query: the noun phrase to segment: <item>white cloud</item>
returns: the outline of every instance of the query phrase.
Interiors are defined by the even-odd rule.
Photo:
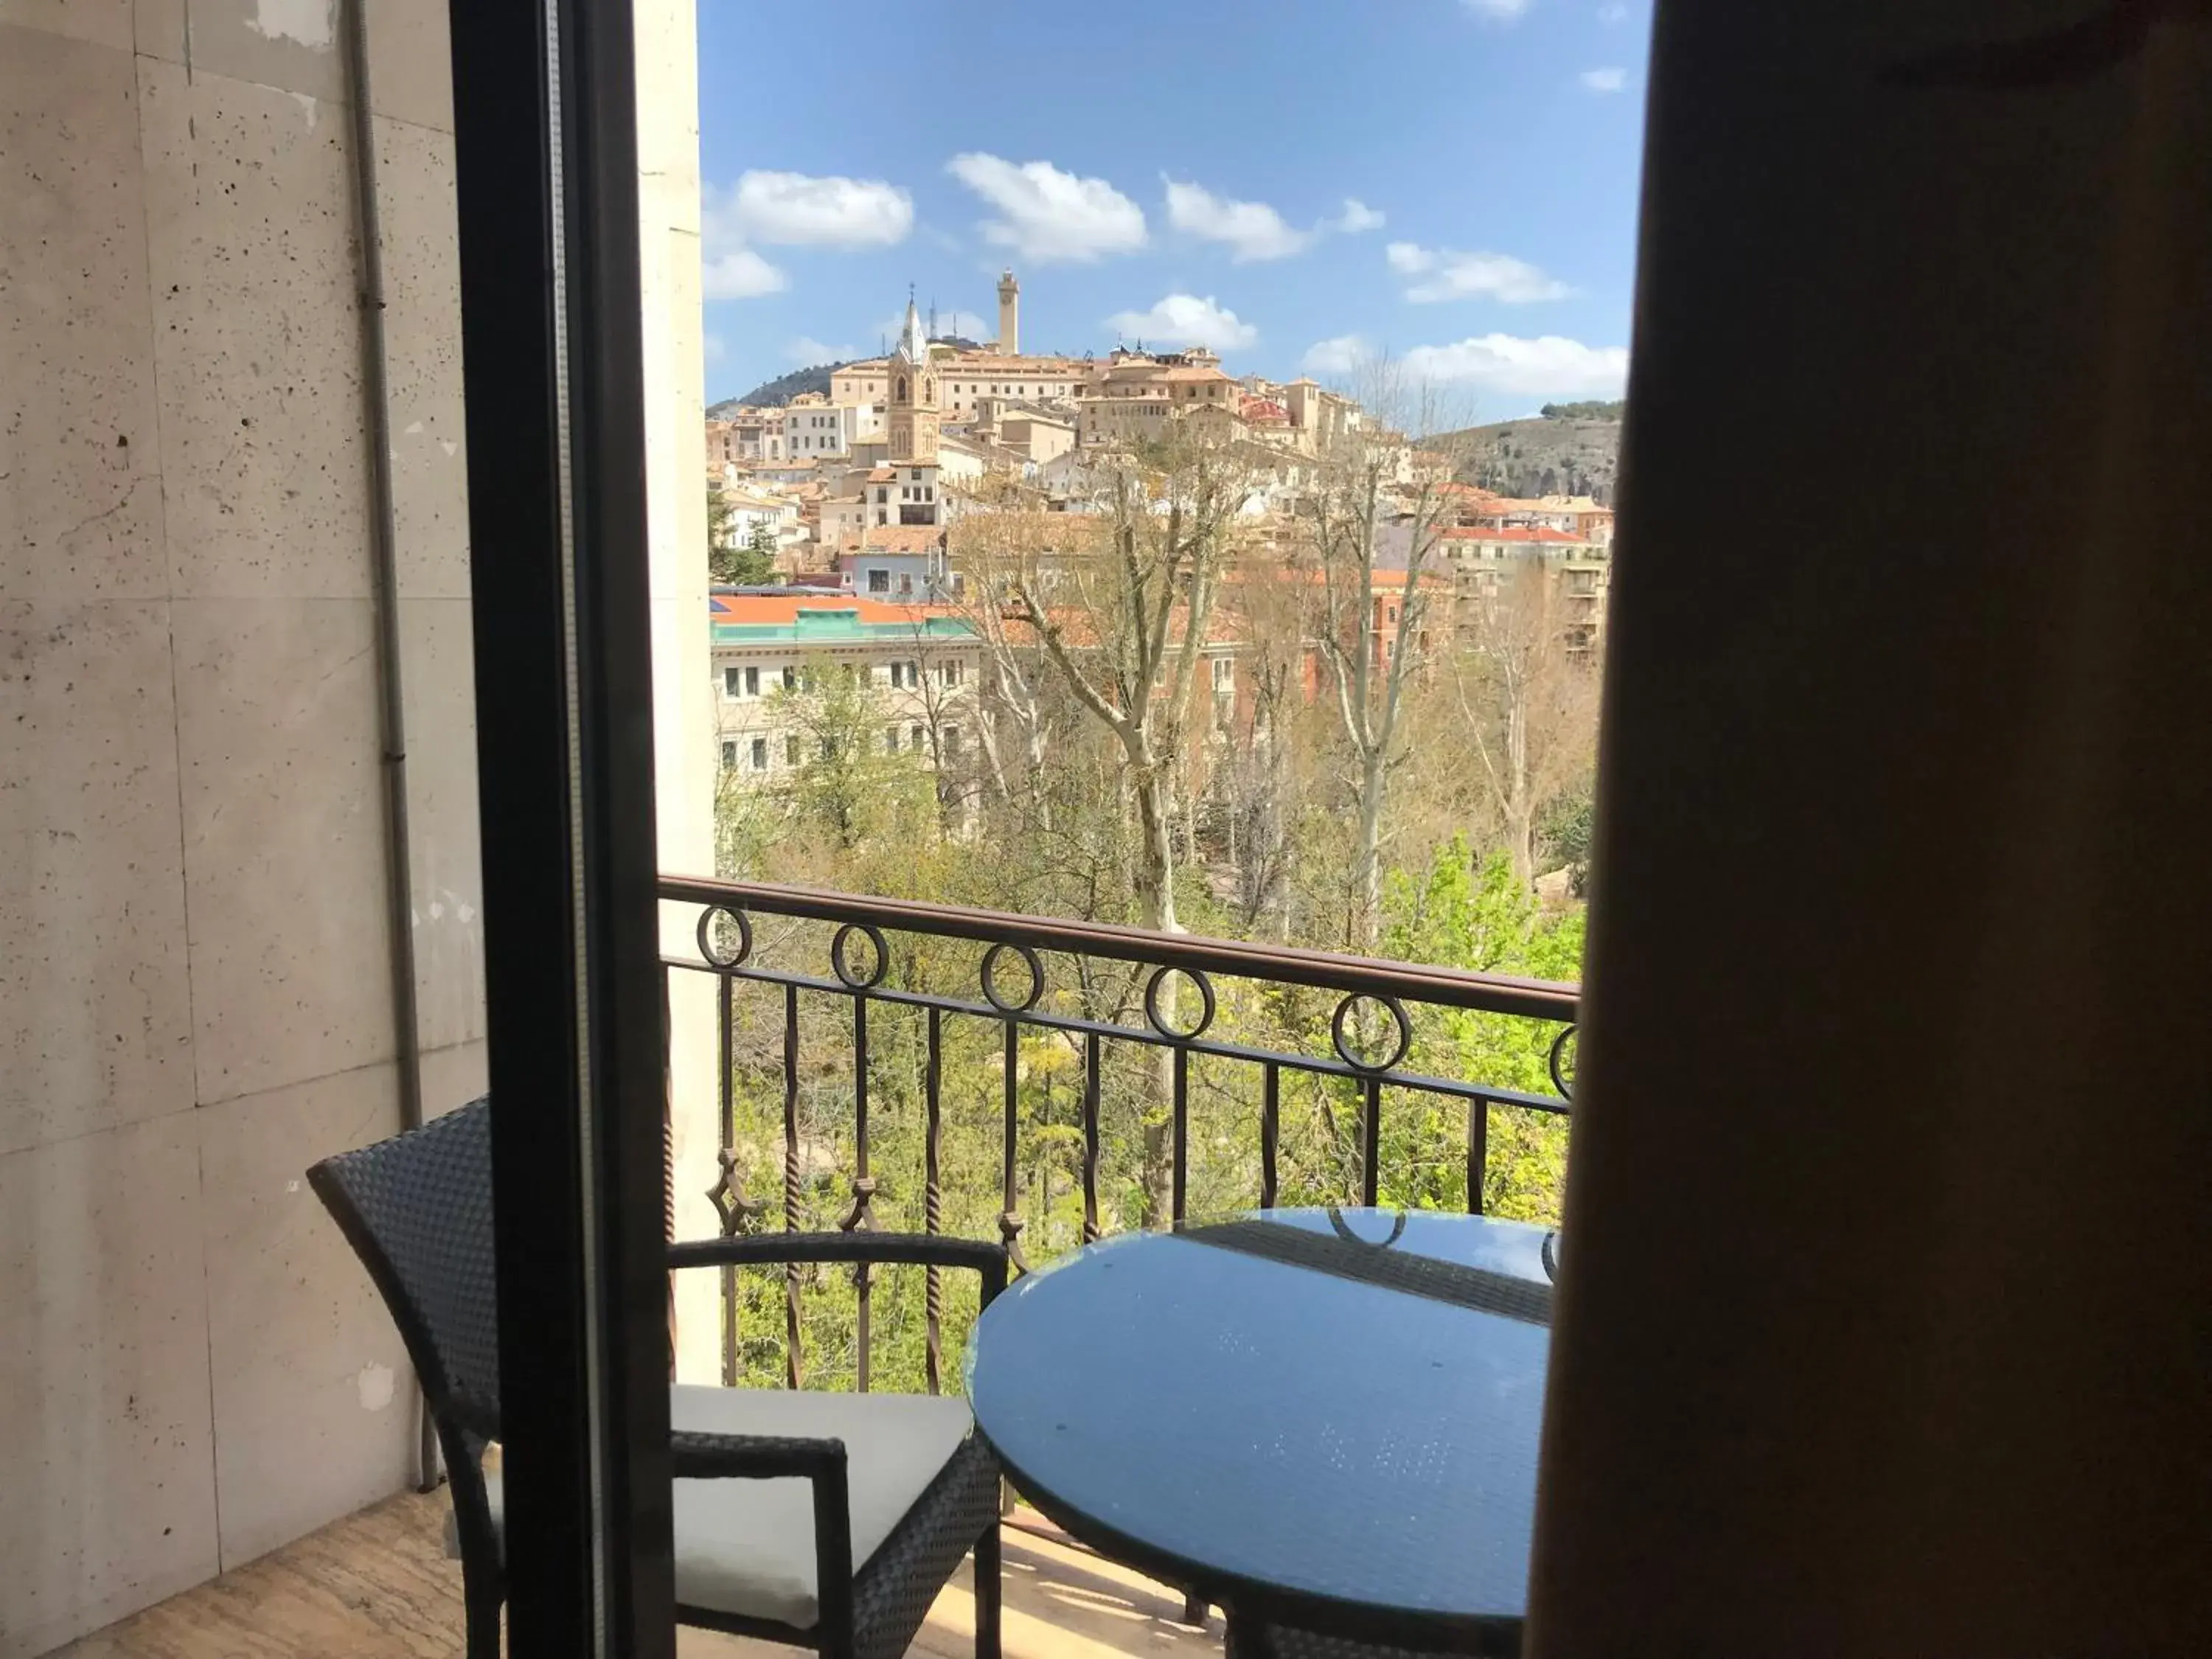
[[[1555,335],[1529,339],[1494,333],[1447,344],[1418,347],[1406,354],[1402,367],[1413,379],[1467,384],[1483,391],[1520,398],[1620,397],[1625,387],[1629,358],[1626,348],[1593,346]]]
[[[737,244],[806,245],[848,247],[892,246],[904,240],[913,228],[914,212],[909,193],[884,181],[752,169],[741,175],[735,186],[725,191],[709,191],[704,205],[708,237],[719,234]]]
[[[1382,228],[1385,222],[1385,216],[1379,210],[1372,209],[1356,198],[1346,198],[1342,212],[1335,220],[1323,222],[1322,230],[1337,234],[1353,234]]]
[[[1495,20],[1509,21],[1517,18],[1528,9],[1529,0],[1462,0],[1467,9]]]
[[[862,355],[859,349],[848,344],[830,344],[809,336],[799,336],[787,343],[782,352],[783,357],[796,366],[805,367],[854,360]]]
[[[1626,70],[1619,67],[1602,67],[1583,70],[1577,78],[1586,89],[1599,94],[1613,94],[1620,92],[1626,85]]]
[[[1385,251],[1391,269],[1407,277],[1421,278],[1407,288],[1405,297],[1412,302],[1426,303],[1467,298],[1486,298],[1515,305],[1565,298],[1571,289],[1535,266],[1511,256],[1492,252],[1466,252],[1429,249],[1409,242],[1392,242]]]
[[[1276,259],[1297,254],[1310,244],[1314,234],[1292,228],[1270,204],[1222,198],[1194,183],[1183,183],[1170,179],[1165,180],[1167,211],[1170,225],[1177,230],[1231,247],[1234,263]]]
[[[1348,334],[1320,341],[1309,349],[1301,359],[1300,367],[1306,374],[1339,376],[1348,375],[1374,355],[1369,343],[1358,334]]]
[[[788,284],[782,272],[749,248],[736,246],[717,252],[710,240],[702,272],[704,296],[709,300],[745,299],[780,291]]]
[[[904,239],[913,224],[913,209],[907,192],[881,181],[750,170],[728,189],[707,188],[702,201],[703,292],[708,300],[745,299],[780,291],[787,287],[787,275],[756,252],[755,244],[813,245],[848,248],[892,245]]]
[[[1597,9],[1596,16],[1601,22],[1608,26],[1619,24],[1626,21],[1628,15],[1628,8],[1625,3],[1604,3]]]
[[[1078,177],[1041,160],[1017,165],[992,155],[969,152],[955,155],[946,169],[997,210],[999,216],[982,222],[984,240],[1033,263],[1088,263],[1105,255],[1131,252],[1146,245],[1146,233],[1142,209],[1103,179]]]
[[[1145,312],[1127,311],[1111,316],[1107,322],[1129,337],[1162,345],[1205,345],[1219,352],[1249,347],[1258,339],[1258,331],[1218,304],[1212,295],[1201,298],[1186,294],[1170,294]]]
[[[1310,230],[1292,227],[1272,205],[1222,197],[1197,184],[1167,179],[1165,182],[1167,216],[1173,228],[1230,247],[1233,263],[1267,261],[1297,255],[1324,235],[1358,234],[1381,228],[1385,216],[1355,198],[1346,198],[1340,215],[1317,222]]]

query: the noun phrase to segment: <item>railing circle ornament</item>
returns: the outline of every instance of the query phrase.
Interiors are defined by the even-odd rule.
[[[1552,1043],[1547,1059],[1547,1072],[1560,1098],[1572,1103],[1572,1063],[1566,1059],[1568,1048],[1576,1042],[1577,1027],[1571,1024],[1563,1028]]]
[[[1389,1073],[1405,1058],[1412,1041],[1411,1020],[1402,1003],[1394,996],[1353,993],[1340,1000],[1331,1019],[1332,1043],[1340,1057],[1353,1069],[1367,1075]],[[1355,1007],[1362,1001],[1376,1002],[1389,1013],[1395,1026],[1395,1044],[1386,1056],[1378,1061],[1365,1058],[1353,1045],[1347,1027]]]
[[[832,967],[839,980],[849,989],[860,993],[873,988],[883,981],[890,963],[888,946],[882,931],[872,923],[858,922],[842,925],[833,937],[830,953]],[[871,970],[864,975],[851,967],[849,945],[855,934],[866,937],[873,950]]]
[[[987,1000],[1002,1014],[1012,1016],[1028,1012],[1035,1006],[1042,995],[1045,981],[1044,968],[1037,951],[1025,945],[1004,941],[994,944],[982,958],[980,974],[981,989]],[[1010,951],[1019,954],[1031,976],[1026,995],[1018,1000],[1010,1000],[1000,991],[996,981],[996,969],[1003,954]]]
[[[1175,1042],[1189,1042],[1197,1040],[1211,1025],[1217,1013],[1217,998],[1209,976],[1200,969],[1164,966],[1155,969],[1146,982],[1144,1000],[1146,1019],[1156,1033]],[[1200,994],[1201,1006],[1196,1024],[1181,1030],[1170,1024],[1161,1012],[1160,994],[1170,975],[1179,973],[1190,981]]]
[[[751,955],[754,945],[753,930],[748,915],[744,910],[718,904],[702,910],[696,933],[701,956],[711,967],[720,969],[733,969],[744,963]],[[734,924],[738,935],[735,954],[726,954],[717,947],[717,919],[725,919]]]

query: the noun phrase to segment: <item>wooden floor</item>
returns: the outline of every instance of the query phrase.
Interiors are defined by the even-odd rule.
[[[395,1498],[58,1651],[52,1659],[447,1659],[463,1653],[460,1569],[443,1552],[446,1498],[442,1492]],[[1002,1646],[1008,1659],[1109,1659],[1109,1656],[1163,1656],[1163,1659],[1219,1659],[1223,1624],[1217,1612],[1204,1630],[1183,1624],[1182,1595],[1062,1542],[1005,1528]],[[909,1654],[935,1659],[971,1659],[974,1625],[971,1575],[965,1565],[936,1601]],[[799,1650],[705,1632],[679,1632],[678,1659],[787,1659]]]

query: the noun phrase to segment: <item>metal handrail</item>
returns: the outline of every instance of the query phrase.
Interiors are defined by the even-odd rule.
[[[866,926],[1108,957],[1151,966],[1187,969],[1570,1024],[1578,1018],[1578,985],[1396,962],[1349,954],[1165,933],[1135,927],[1046,918],[923,901],[879,898],[805,887],[663,874],[658,885],[660,898],[836,923]]]
[[[940,1235],[942,1101],[945,1031],[952,1024],[977,1021],[1000,1029],[1001,1244],[1015,1269],[1026,1273],[1018,1168],[1022,1033],[1050,1030],[1080,1046],[1082,1237],[1100,1237],[1101,1102],[1107,1045],[1133,1043],[1158,1054],[1170,1141],[1165,1218],[1180,1226],[1187,1218],[1192,1066],[1200,1057],[1253,1067],[1259,1073],[1259,1206],[1278,1202],[1283,1074],[1335,1079],[1356,1090],[1359,1202],[1378,1201],[1385,1091],[1403,1091],[1465,1103],[1468,1209],[1482,1211],[1492,1109],[1558,1116],[1571,1110],[1571,1080],[1563,1070],[1578,1015],[1577,986],[1353,956],[794,886],[662,875],[656,889],[661,901],[696,906],[696,957],[663,955],[664,975],[704,974],[716,981],[720,1177],[707,1194],[725,1241],[758,1225],[771,1201],[748,1196],[738,1175],[734,1042],[737,987],[748,984],[781,992],[782,1220],[787,1233],[801,1228],[801,998],[828,998],[849,1003],[854,1160],[849,1210],[836,1224],[846,1235],[872,1230],[877,1182],[871,1165],[871,1010],[893,1006],[921,1017],[925,1237]],[[1558,1026],[1546,1060],[1555,1096],[1407,1069],[1415,1030],[1407,1003],[1535,1020]],[[1220,1005],[1212,976],[1322,989],[1338,999],[1328,1026],[1333,1054],[1262,1048],[1209,1034]],[[1043,1006],[1048,976],[1044,954],[1114,959],[1146,968],[1141,1024]],[[892,933],[962,939],[986,945],[971,991],[890,984]],[[830,925],[828,976],[756,957],[756,917],[770,915]],[[932,1393],[942,1383],[942,1301],[937,1268],[927,1267],[925,1295],[926,1379]],[[865,1392],[870,1381],[871,1273],[855,1268],[855,1383]],[[786,1270],[786,1382],[801,1385],[800,1277]],[[737,1287],[734,1261],[723,1261],[723,1381],[738,1380]],[[1195,1011],[1162,989],[1178,973],[1195,994]]]

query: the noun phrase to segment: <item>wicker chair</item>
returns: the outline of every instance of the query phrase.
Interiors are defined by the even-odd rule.
[[[818,1650],[828,1659],[898,1659],[936,1596],[972,1547],[978,1659],[997,1659],[1000,1648],[999,1466],[959,1401],[902,1395],[849,1395],[681,1387],[672,1389],[677,1600],[679,1622]],[[416,1130],[317,1164],[307,1176],[374,1279],[404,1339],[425,1395],[450,1474],[455,1541],[463,1565],[468,1659],[497,1659],[504,1587],[500,1477],[483,1458],[501,1431],[489,1101],[478,1100]],[[978,1270],[986,1303],[1006,1284],[1008,1258],[999,1245],[932,1237],[789,1233],[672,1245],[671,1268],[803,1261],[917,1263]]]

